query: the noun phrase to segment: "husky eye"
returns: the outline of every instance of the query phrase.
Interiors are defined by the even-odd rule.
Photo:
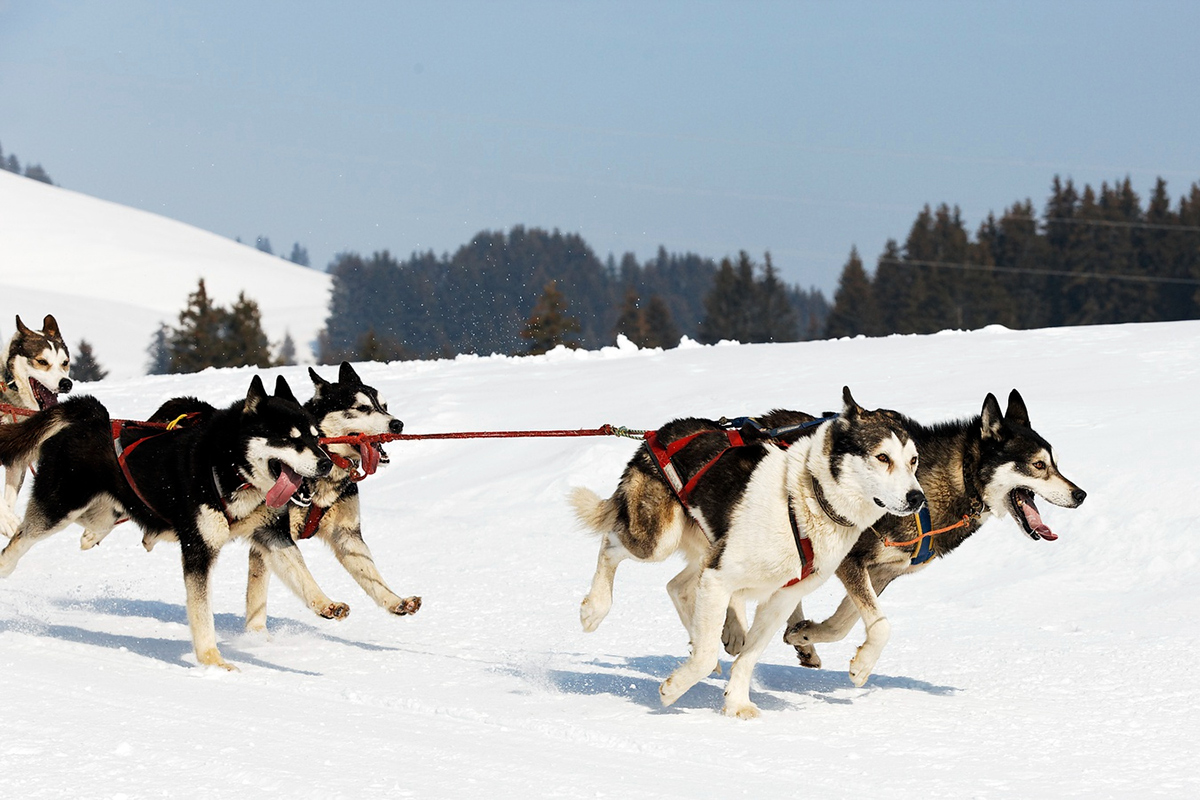
[[[1046,469],[1046,464],[1043,460],[1040,460],[1033,462],[1032,467],[1038,471],[1042,471]]]
[[[356,406],[355,410],[361,413],[369,413],[371,410],[370,406],[364,404],[362,405]]]
[[[910,465],[914,468],[917,466],[918,462],[918,458],[919,457],[915,456],[911,459]]]
[[[45,359],[40,357],[35,359],[35,363],[40,366],[47,367],[49,366],[49,362]]]
[[[877,460],[882,463],[890,466],[892,462],[891,458],[887,454],[881,453],[876,456]]]

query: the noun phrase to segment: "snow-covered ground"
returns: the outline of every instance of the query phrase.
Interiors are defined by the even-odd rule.
[[[656,687],[687,654],[687,641],[663,587],[679,564],[621,566],[613,612],[596,633],[582,633],[577,610],[594,568],[597,543],[574,525],[564,497],[572,484],[610,492],[637,443],[613,438],[406,442],[389,445],[393,463],[362,484],[365,536],[395,590],[425,598],[419,615],[395,619],[372,605],[319,543],[303,545],[312,570],[331,596],[353,606],[346,621],[318,620],[277,582],[272,585],[270,640],[241,633],[246,547],[227,546],[215,575],[218,636],[238,674],[197,667],[190,649],[177,547],[166,543],[147,555],[132,527],[120,528],[96,550],[80,553],[75,528],[35,548],[0,586],[0,796],[25,798],[264,797],[320,798],[1073,797],[1196,797],[1200,698],[1195,589],[1200,389],[1200,322],[1020,332],[1003,330],[778,345],[690,347],[665,352],[628,350],[360,365],[412,432],[658,425],[680,415],[729,416],[783,407],[820,411],[837,407],[844,383],[864,405],[894,407],[926,422],[977,413],[987,392],[1023,391],[1035,427],[1055,445],[1062,471],[1090,493],[1079,510],[1041,506],[1059,541],[1029,542],[1010,521],[992,521],[958,552],[882,595],[894,632],[875,674],[861,690],[845,674],[861,628],[844,643],[822,647],[825,671],[804,670],[778,638],[763,656],[752,695],[764,716],[750,723],[721,716],[723,677],[710,676],[669,709],[660,708]],[[100,397],[115,415],[138,418],[172,395],[193,394],[222,404],[244,393],[252,372],[238,369],[187,376],[131,377],[78,387]],[[841,595],[832,580],[808,601],[813,614],[831,611]],[[71,336],[98,336],[105,316],[71,327]],[[303,367],[283,370],[303,398],[310,387]]]
[[[264,330],[276,345],[289,333],[295,342],[298,361],[312,361],[310,348],[327,317],[330,277],[322,272],[302,267],[184,223],[48,185],[0,170],[0,327],[6,344],[17,314],[30,327],[40,328],[45,313],[54,313],[69,346],[74,349],[81,338],[90,342],[98,360],[114,379],[144,374],[148,347],[161,322],[174,324],[201,276],[215,302],[228,307],[242,290],[261,307]]]

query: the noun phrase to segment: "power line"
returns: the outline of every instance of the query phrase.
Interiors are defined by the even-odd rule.
[[[1088,272],[1077,272],[1062,270],[1023,268],[920,260],[904,260],[885,258],[879,258],[878,264],[893,264],[903,266],[922,266],[939,268],[958,269],[968,271],[988,271],[1012,274],[1025,274],[1045,276],[1054,276],[1087,279],[1098,279],[1152,283],[1200,286],[1200,279],[1145,276]]]

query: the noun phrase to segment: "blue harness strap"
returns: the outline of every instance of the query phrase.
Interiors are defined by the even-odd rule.
[[[917,547],[910,561],[910,565],[914,566],[923,564],[930,560],[934,554],[932,546],[932,525],[928,506],[923,506],[915,516],[920,537]]]

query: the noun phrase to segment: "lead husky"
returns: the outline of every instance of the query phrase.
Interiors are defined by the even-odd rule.
[[[218,652],[209,594],[209,574],[218,552],[231,537],[248,535],[263,524],[262,516],[277,513],[300,487],[303,479],[327,476],[333,464],[319,445],[314,421],[298,404],[281,378],[274,397],[267,396],[261,380],[255,375],[245,399],[198,417],[194,424],[174,430],[127,431],[120,436],[121,457],[114,450],[111,422],[105,408],[91,396],[69,398],[54,410],[66,421],[61,430],[41,444],[38,470],[28,507],[16,534],[0,554],[0,576],[9,576],[24,553],[37,541],[76,522],[85,527],[85,541],[102,539],[126,512],[151,539],[160,536],[176,537],[180,541],[189,625],[198,662],[233,669]],[[204,405],[189,397],[167,402],[152,420],[165,418],[180,406]],[[271,552],[273,558],[294,557],[294,552]]]
[[[894,411],[864,411],[844,387],[842,414],[785,450],[771,441],[737,448],[709,468],[708,491],[693,494],[691,518],[659,477],[656,481],[649,456],[641,452],[631,460],[614,495],[606,501],[586,490],[576,490],[573,499],[579,520],[604,536],[592,592],[584,605],[603,589],[607,564],[629,556],[657,561],[682,548],[690,564],[668,587],[692,640],[692,656],[659,687],[663,705],[669,705],[710,672],[717,662],[726,610],[735,595],[760,601],[753,624],[731,670],[723,713],[749,719],[760,713],[748,696],[752,670],[768,641],[802,597],[828,579],[862,532],[885,513],[912,514],[926,500],[916,479],[917,450]]]
[[[912,517],[885,516],[860,537],[836,572],[847,593],[836,611],[822,623],[806,620],[799,604],[790,621],[784,640],[795,645],[801,664],[816,668],[821,664],[812,644],[842,640],[860,617],[881,648],[888,638],[891,625],[879,610],[878,596],[894,578],[924,570],[931,556],[944,557],[958,547],[992,516],[1010,516],[1031,540],[1053,540],[1058,538],[1042,520],[1034,499],[1035,494],[1058,506],[1073,508],[1082,504],[1087,494],[1059,472],[1051,445],[1031,428],[1027,407],[1015,388],[1010,394],[1004,415],[995,396],[988,394],[978,417],[927,427],[907,418],[903,421],[922,455],[918,477],[927,494],[932,530],[950,527],[965,519],[967,523],[927,539],[930,550],[922,551],[917,521]],[[876,648],[873,659],[856,656],[849,672],[853,683],[863,685],[879,653]],[[904,546],[890,546],[886,543],[909,543]]]
[[[421,597],[400,597],[387,586],[362,538],[359,511],[359,497],[355,474],[360,467],[367,476],[388,459],[380,444],[363,444],[357,448],[348,444],[332,444],[326,448],[334,457],[334,466],[327,476],[309,482],[312,490],[310,507],[289,506],[289,511],[273,519],[270,526],[254,533],[254,539],[267,547],[283,538],[290,541],[316,536],[328,544],[343,567],[378,605],[399,616],[415,613],[421,606]],[[363,383],[349,363],[341,363],[337,383],[330,383],[308,368],[315,394],[304,406],[316,420],[322,436],[332,438],[360,434],[402,433],[404,423],[392,416],[376,389]],[[265,631],[267,593],[270,576],[261,549],[250,549],[245,626],[249,630]],[[340,618],[349,614],[349,606],[329,600],[307,570],[283,576],[289,587],[320,615]],[[328,614],[321,610],[334,608],[338,613]]]
[[[3,379],[0,383],[0,403],[32,411],[48,408],[56,403],[58,394],[70,392],[73,384],[69,377],[70,361],[69,350],[52,315],[45,315],[42,330],[36,331],[25,326],[18,315],[16,319],[16,331],[10,340],[4,363]],[[15,532],[20,520],[13,511],[29,462],[14,462],[6,468],[5,490],[0,505],[0,534],[10,538]],[[17,415],[0,413],[0,422],[15,420]]]

